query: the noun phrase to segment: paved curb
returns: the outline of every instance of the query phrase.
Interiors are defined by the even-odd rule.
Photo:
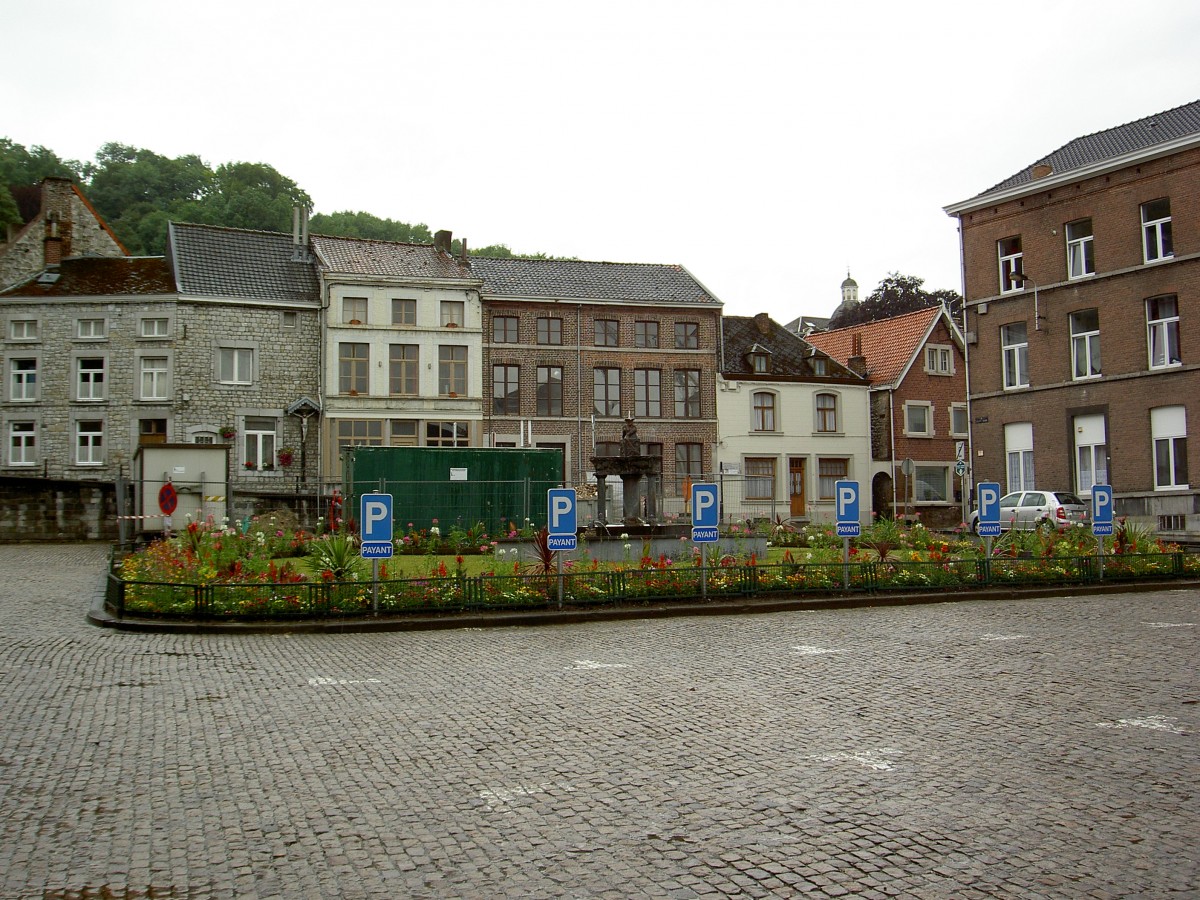
[[[850,609],[1014,599],[1042,599],[1070,596],[1200,589],[1200,580],[1176,579],[1165,581],[1139,581],[1019,588],[952,591],[932,593],[891,593],[857,594],[820,597],[776,596],[761,599],[719,598],[705,603],[693,601],[671,604],[654,602],[596,608],[576,608],[504,612],[473,612],[393,617],[317,620],[294,622],[197,622],[112,616],[105,607],[105,581],[101,581],[86,619],[93,625],[131,632],[217,634],[275,634],[356,633],[481,628],[522,627],[640,619],[773,613],[788,611]]]

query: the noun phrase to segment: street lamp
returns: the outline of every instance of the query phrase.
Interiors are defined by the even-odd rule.
[[[1042,318],[1039,313],[1039,305],[1038,284],[1033,280],[1020,271],[1009,273],[1009,280],[1013,283],[1018,283],[1023,286],[1026,281],[1033,285],[1034,295],[1035,330],[1040,331],[1040,322]]]

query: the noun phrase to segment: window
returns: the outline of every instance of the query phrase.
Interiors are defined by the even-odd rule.
[[[77,319],[77,337],[80,339],[101,339],[106,337],[106,321],[102,318]]]
[[[104,461],[103,452],[103,420],[81,420],[76,422],[76,464],[81,466],[92,465],[102,465]]]
[[[769,392],[755,392],[752,396],[753,420],[753,427],[755,432],[772,432],[776,430],[776,396]]]
[[[392,419],[390,423],[390,446],[418,446],[418,422],[413,420]]]
[[[1182,406],[1151,408],[1151,421],[1155,466],[1155,488],[1159,490],[1188,488],[1186,409]]]
[[[827,374],[827,360],[822,357],[817,357],[812,360],[813,375],[823,376]]]
[[[837,395],[828,393],[820,393],[815,396],[816,420],[816,430],[820,433],[835,433],[839,430],[838,420]]]
[[[468,422],[426,422],[426,446],[437,447],[469,447],[469,433]]]
[[[493,412],[498,415],[516,415],[520,413],[519,380],[519,367],[515,365],[493,365]]]
[[[698,331],[699,327],[698,323],[692,322],[679,322],[674,325],[675,337],[675,349],[698,349]]]
[[[595,368],[594,373],[594,412],[598,415],[617,416],[621,415],[620,398],[620,368]]]
[[[764,352],[754,352],[748,355],[751,369],[755,374],[764,374],[770,371],[770,355]]]
[[[364,297],[347,297],[342,299],[342,323],[353,325],[366,324],[368,320],[368,300]]]
[[[252,375],[253,350],[246,348],[220,348],[219,353],[219,381],[223,384],[252,384]]]
[[[338,451],[355,446],[383,446],[383,420],[338,419],[337,424],[336,439]]]
[[[77,359],[77,399],[81,401],[100,401],[105,399],[105,371],[106,367],[104,358],[89,357]]]
[[[25,421],[19,422],[15,421],[9,423],[9,444],[8,465],[13,466],[31,466],[37,463],[36,449],[36,423]]]
[[[1181,363],[1179,344],[1179,320],[1177,300],[1174,296],[1152,298],[1146,301],[1150,369],[1177,365]]]
[[[441,325],[445,327],[462,327],[465,323],[465,303],[462,301],[441,301],[440,306],[440,311]]]
[[[245,418],[244,437],[244,470],[253,471],[274,468],[275,458],[277,421],[270,417],[249,417]]]
[[[596,346],[616,347],[619,346],[619,326],[617,320],[596,319],[594,323],[594,341]]]
[[[139,445],[156,444],[162,444],[167,442],[167,420],[159,418],[143,419],[138,421],[138,439]]]
[[[823,458],[818,460],[818,495],[820,500],[835,500],[835,486],[837,481],[848,480],[848,459],[842,458]]]
[[[1023,281],[1014,277],[1023,273],[1022,262],[1021,238],[1017,236],[1001,240],[997,243],[999,260],[1000,294],[1021,290]]]
[[[417,325],[417,301],[413,299],[393,298],[391,302],[391,325],[396,326],[406,326]]]
[[[774,499],[775,473],[775,466],[776,460],[772,458],[745,458],[745,499],[750,500],[770,500]]]
[[[700,382],[701,375],[699,370],[680,370],[675,372],[675,416],[681,418],[697,418],[701,416]]]
[[[537,343],[541,345],[560,345],[562,341],[562,320],[558,318],[537,318]]]
[[[154,317],[150,318],[141,318],[139,335],[144,338],[163,338],[169,336],[169,322],[168,318],[162,317]]]
[[[1033,434],[1032,423],[1011,423],[1004,426],[1007,477],[1007,494],[1033,488],[1034,482]]]
[[[931,344],[926,346],[925,355],[925,371],[930,374],[951,376],[955,373],[953,348],[949,346]]]
[[[155,356],[140,358],[140,400],[166,400],[168,396],[168,358],[164,356]]]
[[[518,316],[494,316],[492,320],[492,343],[518,343]]]
[[[298,321],[298,313],[295,311],[290,311],[286,310],[281,313],[281,327],[287,329],[293,329],[297,327]]]
[[[905,434],[912,436],[928,437],[933,435],[932,418],[932,405],[927,402],[905,402]]]
[[[9,328],[9,336],[11,340],[36,340],[38,337],[38,324],[37,320],[11,320]]]
[[[675,486],[677,494],[681,496],[687,496],[687,485],[702,477],[702,444],[686,442],[675,444]]]
[[[1075,279],[1094,274],[1093,232],[1091,219],[1083,219],[1065,225],[1067,248],[1067,260],[1068,278]]]
[[[951,435],[957,437],[964,437],[968,435],[969,429],[969,418],[967,404],[959,403],[952,403],[950,407],[950,421],[951,419],[950,431]]]
[[[339,393],[354,395],[368,393],[369,363],[369,344],[356,342],[339,342]]]
[[[417,396],[419,392],[419,345],[393,344],[389,346],[389,394],[395,396]]]
[[[914,472],[913,487],[916,502],[946,502],[949,497],[947,488],[948,482],[948,468],[944,466],[927,466],[917,465]]]
[[[563,416],[562,391],[562,368],[558,367],[539,366],[537,370],[537,416]]]
[[[659,347],[659,323],[651,321],[639,321],[635,323],[634,335],[635,339],[635,346],[641,348],[650,348],[655,349]]]
[[[1077,467],[1077,493],[1089,495],[1094,484],[1107,484],[1107,460],[1106,429],[1104,417],[1101,413],[1074,417],[1075,444]]]
[[[1101,376],[1100,336],[1098,314],[1098,309],[1087,309],[1069,315],[1073,366],[1073,380],[1088,378]]]
[[[1141,215],[1143,235],[1144,259],[1147,263],[1173,257],[1170,203],[1168,197],[1146,203],[1141,206]]]
[[[37,400],[38,360],[30,358],[15,358],[10,360],[10,400],[14,402],[32,401]]]
[[[466,395],[468,374],[467,367],[468,347],[458,345],[446,345],[439,347],[439,396],[446,396]]]
[[[661,405],[661,372],[656,369],[635,369],[635,416],[639,418],[658,417],[662,416]]]
[[[1024,322],[1019,322],[1001,326],[1001,337],[1004,389],[1011,389],[1029,386],[1027,327]]]

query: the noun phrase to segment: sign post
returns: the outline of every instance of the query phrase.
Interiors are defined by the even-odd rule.
[[[859,483],[854,481],[839,481],[835,483],[836,531],[837,535],[843,538],[843,570],[844,588],[848,590],[850,581],[849,558],[849,539],[861,536]]]
[[[717,483],[692,483],[690,496],[692,513],[692,541],[697,544],[717,543],[719,537],[719,491]],[[703,599],[707,599],[707,555],[701,546],[701,590]]]
[[[1111,486],[1097,484],[1092,486],[1092,528],[1093,534],[1097,539],[1097,553],[1099,560],[1099,577],[1103,580],[1104,570],[1104,558],[1103,537],[1112,535],[1114,527],[1113,518],[1113,498]]]
[[[982,482],[977,485],[977,493],[979,509],[977,533],[985,539],[985,576],[990,579],[990,565],[992,545],[992,538],[1000,535],[1000,485],[996,482]]]
[[[378,588],[378,560],[392,558],[394,549],[392,542],[393,538],[393,498],[391,494],[379,493],[364,493],[360,498],[360,554],[362,558],[372,560],[372,583],[373,613],[377,616],[379,611]]]
[[[573,551],[577,549],[577,494],[574,488],[548,489],[547,496],[548,511],[547,544],[548,549],[556,552],[557,566],[557,595],[558,605],[561,610],[563,599],[563,563],[558,551]]]

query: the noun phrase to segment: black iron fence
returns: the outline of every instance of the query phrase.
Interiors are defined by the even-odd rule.
[[[692,565],[565,573],[430,577],[378,581],[323,581],[276,583],[234,583],[178,584],[122,580],[114,564],[107,579],[106,606],[111,615],[208,621],[321,619],[499,610],[553,609],[561,604],[582,607],[646,601],[693,601],[701,597],[748,597],[774,595],[831,595],[893,591],[952,591],[1001,586],[1048,584],[1080,584],[1141,579],[1172,579],[1200,576],[1200,558],[1179,552],[1140,555],[1061,557],[1032,559],[1003,557],[949,561],[876,560],[867,562],[713,566],[705,569]]]

